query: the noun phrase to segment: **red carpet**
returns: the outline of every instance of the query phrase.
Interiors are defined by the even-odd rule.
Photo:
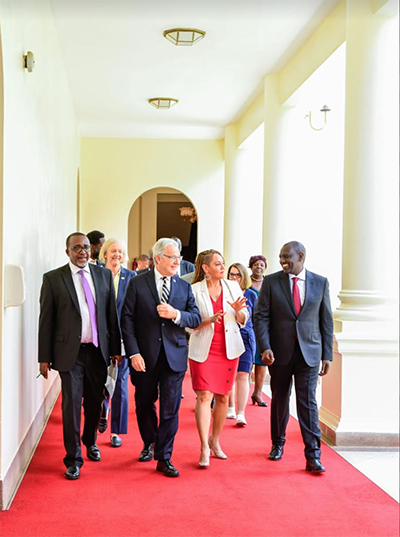
[[[167,478],[155,471],[155,463],[137,463],[137,458],[142,446],[131,405],[130,433],[123,437],[122,448],[110,448],[108,432],[97,438],[103,460],[97,464],[86,459],[79,481],[69,482],[64,478],[60,399],[56,405],[28,471],[9,511],[0,513],[0,536],[69,537],[144,536],[261,537],[340,537],[363,536],[390,537],[399,535],[398,503],[386,494],[332,450],[324,444],[322,460],[328,471],[323,475],[312,475],[304,470],[303,447],[296,419],[290,420],[284,457],[280,462],[269,462],[266,456],[270,446],[269,433],[269,409],[249,406],[247,412],[248,428],[236,430],[233,419],[227,421],[220,444],[229,457],[225,461],[212,458],[210,469],[198,469],[199,444],[194,419],[194,396],[187,376],[184,388],[185,395],[180,414],[180,428],[176,439],[173,461],[182,474],[178,479]]]

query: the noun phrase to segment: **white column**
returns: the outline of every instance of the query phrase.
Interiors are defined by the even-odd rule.
[[[396,219],[387,213],[396,194],[398,170],[395,149],[390,139],[399,137],[395,134],[398,121],[398,89],[391,87],[391,73],[397,72],[396,54],[393,54],[393,40],[388,39],[388,21],[382,13],[373,13],[370,2],[347,0],[345,147],[342,288],[339,297],[342,302],[334,314],[337,350],[330,374],[323,379],[320,419],[323,432],[336,445],[394,445],[398,440],[398,373],[397,328],[391,317],[391,294],[397,294],[398,281],[397,268],[397,241],[387,240],[393,233],[392,223]]]
[[[279,96],[279,74],[267,75],[264,80],[264,201],[264,214],[262,248],[262,254],[267,258],[268,264],[268,272],[274,272],[280,268],[278,261],[278,255],[282,244],[279,243],[279,234],[276,229],[280,219],[279,211],[282,209],[279,202],[280,184],[278,178],[278,167],[279,163],[278,146],[278,129],[281,110]]]
[[[244,225],[241,215],[240,189],[241,185],[240,178],[240,154],[242,150],[237,148],[237,125],[230,125],[225,128],[225,195],[224,218],[224,255],[227,267],[232,263],[241,260],[241,254],[240,250],[242,242],[240,225]]]

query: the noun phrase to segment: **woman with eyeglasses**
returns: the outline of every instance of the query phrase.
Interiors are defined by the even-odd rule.
[[[245,298],[237,282],[224,279],[225,273],[224,259],[218,251],[210,249],[199,253],[196,259],[192,290],[201,315],[202,321],[199,327],[191,331],[189,342],[189,361],[193,388],[197,395],[195,411],[196,423],[201,443],[201,450],[199,464],[200,468],[207,468],[210,463],[210,455],[212,451],[217,459],[226,459],[227,455],[222,451],[219,441],[226,417],[228,405],[228,399],[236,374],[239,358],[245,349],[238,325],[244,327],[249,317]],[[215,399],[212,415],[212,427],[211,424],[211,402],[214,395]],[[211,436],[208,435],[211,427]]]
[[[245,427],[247,423],[245,416],[245,409],[249,395],[249,376],[254,362],[254,358],[256,347],[256,343],[253,324],[253,318],[255,306],[258,298],[256,292],[251,289],[251,280],[249,275],[245,266],[239,263],[233,263],[228,270],[228,280],[237,282],[241,288],[246,299],[249,313],[249,318],[245,326],[240,330],[245,348],[245,352],[239,358],[238,370],[236,378],[237,406],[237,413],[236,415],[234,401],[235,399],[234,386],[229,396],[229,404],[227,418],[236,419],[236,425],[239,427]]]
[[[257,345],[255,356],[254,381],[254,389],[251,397],[253,405],[257,405],[263,407],[268,407],[267,403],[262,398],[262,390],[266,374],[266,364],[263,363]],[[267,267],[267,259],[262,255],[251,256],[249,263],[249,267],[252,271],[250,276],[252,283],[251,289],[256,292],[257,296],[259,295],[264,278],[264,273]]]
[[[121,338],[121,352],[122,360],[118,368],[118,373],[114,393],[111,399],[111,431],[110,442],[112,447],[120,447],[122,444],[122,440],[119,435],[127,433],[128,419],[128,384],[129,368],[123,343]],[[136,272],[126,269],[121,265],[127,260],[126,246],[124,242],[118,239],[110,238],[103,245],[100,251],[99,258],[112,273],[113,277],[118,317],[120,321],[122,307],[127,287],[132,277],[136,276]],[[107,394],[102,406],[102,412],[98,428],[100,433],[104,433],[108,425],[108,416],[110,408],[110,396]]]

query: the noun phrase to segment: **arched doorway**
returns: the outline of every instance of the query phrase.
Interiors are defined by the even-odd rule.
[[[197,212],[191,200],[181,191],[167,187],[161,187],[148,190],[136,199],[131,208],[128,219],[128,243],[129,263],[130,267],[134,259],[141,254],[148,253],[158,238],[176,236],[182,240],[182,254],[185,259],[193,262],[197,254]]]

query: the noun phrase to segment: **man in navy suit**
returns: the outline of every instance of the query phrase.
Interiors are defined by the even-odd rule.
[[[201,324],[201,318],[189,283],[182,280],[176,275],[181,256],[177,243],[171,239],[159,239],[152,249],[156,267],[130,280],[121,314],[121,326],[126,353],[131,358],[131,380],[135,387],[136,416],[144,446],[139,458],[140,463],[152,460],[154,444],[154,457],[157,461],[157,470],[168,477],[177,477],[179,473],[171,462],[174,439],[178,428],[178,413],[181,401],[182,383],[187,367],[188,354],[185,327],[195,328]],[[159,424],[155,404],[159,391],[160,411]]]
[[[195,269],[195,265],[192,263],[181,258],[181,261],[178,267],[178,272],[176,273],[180,276],[186,275],[187,274],[194,273]],[[174,237],[170,237],[178,244],[179,251],[182,252],[182,244],[181,240],[177,237],[173,236]]]
[[[283,270],[265,277],[255,311],[255,331],[263,362],[269,366],[272,396],[271,407],[271,428],[272,448],[268,459],[276,461],[282,458],[289,415],[289,404],[293,375],[295,380],[297,411],[302,435],[305,446],[306,470],[317,473],[326,471],[320,461],[321,452],[320,445],[321,432],[319,425],[316,392],[318,376],[327,375],[333,356],[333,321],[329,293],[329,285],[326,278],[308,271],[304,267],[306,252],[304,246],[300,242],[292,241],[282,247],[279,258]]]

